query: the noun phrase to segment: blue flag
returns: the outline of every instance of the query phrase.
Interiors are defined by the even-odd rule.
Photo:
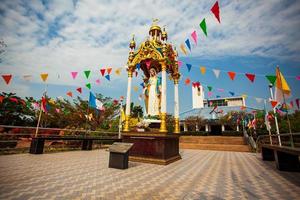
[[[140,70],[140,64],[139,62],[136,66],[137,69]]]
[[[191,47],[189,39],[188,38],[185,42],[187,47],[188,47],[191,52]]]
[[[96,98],[92,92],[90,92],[89,102],[89,106],[95,108],[96,108]]]
[[[235,93],[230,91],[229,93],[233,96],[235,95]]]
[[[190,72],[192,65],[190,64],[186,64],[187,68],[188,68],[188,72]]]
[[[110,75],[108,74],[104,77],[109,81],[110,81]]]

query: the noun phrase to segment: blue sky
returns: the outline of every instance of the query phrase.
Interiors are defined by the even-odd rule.
[[[191,86],[184,85],[184,80],[188,77],[193,81],[199,81],[205,85],[210,85],[215,89],[220,88],[225,89],[224,93],[213,90],[213,96],[219,95],[223,97],[230,96],[228,91],[232,91],[238,94],[247,94],[246,104],[250,106],[262,108],[263,104],[256,101],[254,97],[269,99],[268,81],[263,76],[257,76],[255,82],[251,83],[242,75],[238,75],[233,82],[224,71],[217,80],[211,69],[258,74],[275,74],[275,66],[279,65],[292,90],[292,96],[289,101],[300,97],[300,89],[299,82],[294,77],[300,75],[300,1],[253,1],[249,0],[239,1],[219,1],[221,12],[221,25],[209,11],[215,0],[201,1],[175,1],[169,0],[143,1],[94,1],[90,0],[66,1],[16,1],[2,0],[0,6],[0,36],[8,46],[5,53],[1,55],[0,74],[13,74],[13,79],[10,85],[5,85],[4,81],[0,80],[0,91],[8,91],[15,92],[21,96],[33,96],[37,98],[41,97],[45,86],[39,77],[39,73],[49,73],[48,86],[48,94],[53,97],[61,96],[67,98],[66,92],[71,91],[77,96],[76,87],[85,88],[81,97],[88,99],[88,91],[84,85],[88,82],[92,82],[92,91],[116,98],[126,96],[127,76],[125,69],[129,50],[128,46],[133,33],[138,45],[146,38],[153,18],[158,18],[160,26],[166,26],[169,41],[178,48],[190,35],[196,29],[199,41],[197,46],[193,45],[192,51],[186,56],[179,50],[179,60],[193,65],[191,72],[187,71],[184,64],[181,69],[182,77],[179,88],[180,96],[180,110],[185,111],[191,109]],[[104,67],[122,68],[121,77],[112,73],[110,82],[100,75],[99,69]],[[173,113],[173,83],[168,80],[168,112]],[[133,102],[143,104],[138,99],[138,95],[143,93],[139,84],[143,81],[140,74],[133,82],[133,86],[139,86],[139,92],[133,92]],[[208,38],[203,35],[199,27],[199,23],[205,16],[207,24]],[[89,80],[84,79],[83,70],[91,70],[92,74]],[[71,77],[70,71],[78,71],[79,75],[74,81]],[[199,66],[208,67],[205,75],[200,74]],[[31,81],[25,81],[22,75],[32,75]],[[100,85],[94,84],[98,77],[101,81]]]

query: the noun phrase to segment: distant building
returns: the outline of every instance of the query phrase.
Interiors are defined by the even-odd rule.
[[[181,124],[180,122],[181,127],[181,131],[204,131],[209,132],[212,134],[222,134],[223,131],[229,130],[233,130],[232,127],[219,120],[222,116],[226,115],[229,111],[239,110],[243,107],[246,108],[246,104],[244,96],[227,97],[217,98],[209,98],[205,99],[203,87],[197,82],[192,84],[192,98],[193,104],[192,102],[193,107],[191,110],[184,112],[180,114]],[[192,124],[189,119],[196,119],[198,117],[206,122],[199,127],[198,123]],[[234,130],[239,131],[240,129],[239,125],[237,125]]]

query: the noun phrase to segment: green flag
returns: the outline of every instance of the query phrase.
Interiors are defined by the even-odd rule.
[[[208,90],[211,91],[212,91],[212,86],[207,86]]]
[[[88,79],[91,71],[89,70],[85,71],[84,72],[87,79]]]
[[[87,83],[86,86],[88,89],[91,89],[91,84],[89,83]]]
[[[201,21],[200,26],[200,27],[206,36],[207,36],[207,30],[205,18]]]
[[[276,80],[276,76],[270,75],[266,75],[266,77],[272,85],[274,85]]]

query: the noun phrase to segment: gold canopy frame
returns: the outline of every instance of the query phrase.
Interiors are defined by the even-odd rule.
[[[128,133],[129,129],[130,109],[130,103],[131,89],[131,81],[132,75],[135,70],[137,65],[140,64],[140,67],[143,72],[145,77],[144,81],[150,78],[149,71],[151,68],[155,68],[157,72],[162,74],[162,85],[161,108],[161,112],[160,117],[161,119],[160,132],[167,132],[166,125],[166,74],[170,74],[173,81],[174,81],[175,95],[175,111],[174,113],[175,117],[175,121],[174,132],[179,134],[179,118],[178,85],[180,74],[178,68],[178,59],[177,61],[178,54],[175,48],[173,48],[173,44],[167,43],[167,33],[164,27],[163,32],[160,27],[156,24],[157,20],[153,20],[153,24],[150,28],[148,38],[141,44],[137,50],[135,50],[136,44],[133,36],[129,46],[130,50],[127,64],[128,78],[127,99],[126,103],[125,124],[123,131]]]

